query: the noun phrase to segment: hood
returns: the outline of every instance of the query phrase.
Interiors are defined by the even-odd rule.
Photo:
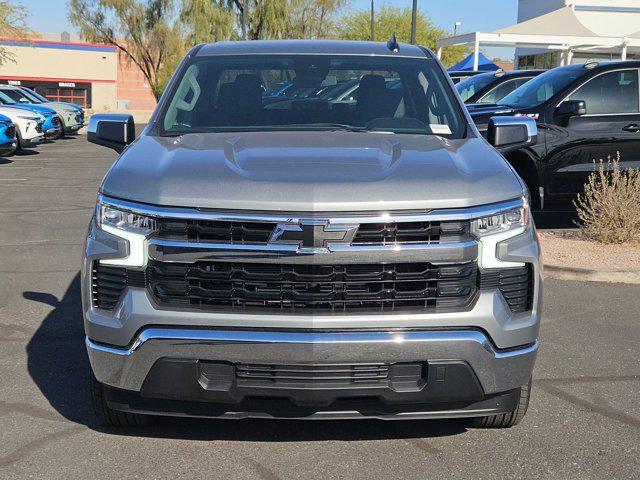
[[[478,114],[487,114],[506,115],[515,113],[515,111],[512,107],[489,103],[468,103],[464,105],[468,110],[471,115]]]
[[[40,104],[41,105],[53,109],[59,112],[61,111],[66,112],[70,112],[77,113],[83,110],[81,107],[74,104],[63,102],[48,102]]]
[[[497,202],[522,196],[522,187],[505,160],[482,139],[449,140],[432,135],[407,135],[366,132],[271,132],[190,134],[179,137],[158,137],[143,135],[125,151],[106,176],[101,189],[105,195],[157,205],[229,210],[252,210],[301,212],[382,211],[466,207]]]
[[[45,117],[39,113],[32,110],[19,107],[18,106],[0,105],[0,114],[5,115],[13,119],[19,116],[22,117],[28,117],[36,121],[44,121]]]
[[[12,107],[25,109],[28,110],[39,113],[46,116],[55,115],[56,111],[49,107],[37,104],[24,104],[20,103],[22,104],[11,105]]]

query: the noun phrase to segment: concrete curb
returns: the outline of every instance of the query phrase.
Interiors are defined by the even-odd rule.
[[[564,267],[545,264],[543,268],[543,274],[544,278],[552,279],[597,282],[635,284],[640,284],[640,271],[636,270],[629,270],[625,271],[615,270],[596,270],[577,268]]]

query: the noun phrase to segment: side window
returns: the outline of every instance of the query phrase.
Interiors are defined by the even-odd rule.
[[[638,70],[626,70],[606,73],[598,76],[590,80],[570,96],[569,95],[568,100],[581,100],[585,101],[588,114],[638,113],[640,110],[640,103],[638,79]]]

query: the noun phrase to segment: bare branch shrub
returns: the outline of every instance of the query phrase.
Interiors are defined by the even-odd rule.
[[[618,244],[628,242],[638,242],[640,238],[640,169],[620,169],[620,153],[618,152],[615,159],[608,157],[606,163],[600,159],[598,171],[590,175],[583,194],[579,195],[574,203],[580,220],[579,224],[586,236],[598,242]]]

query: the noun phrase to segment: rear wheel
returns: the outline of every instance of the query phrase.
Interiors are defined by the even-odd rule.
[[[478,428],[509,428],[519,424],[524,417],[527,411],[530,399],[531,385],[531,378],[528,383],[520,388],[520,395],[518,404],[516,408],[513,412],[483,417],[479,417],[471,419],[471,426]]]
[[[91,393],[94,409],[97,416],[104,424],[113,427],[140,427],[148,425],[152,422],[153,417],[146,415],[118,411],[109,407],[104,397],[104,385],[97,380],[91,371]]]

